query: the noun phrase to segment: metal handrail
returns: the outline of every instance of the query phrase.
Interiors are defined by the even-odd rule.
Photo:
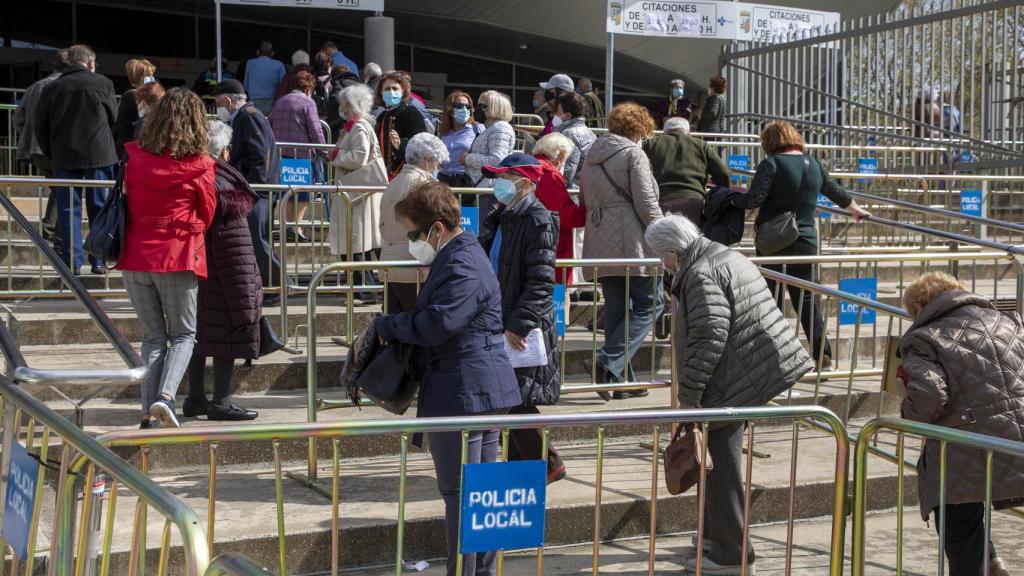
[[[272,573],[243,555],[236,553],[227,553],[216,556],[210,564],[206,571],[205,576],[272,576]]]
[[[78,471],[88,462],[102,469],[177,526],[180,533],[185,560],[186,573],[190,576],[202,576],[210,559],[203,529],[196,514],[186,505],[117,455],[4,376],[0,375],[0,395],[23,412],[60,436],[66,444],[77,451]],[[76,508],[76,491],[64,488],[64,502],[58,502],[58,514],[55,520],[55,540],[51,543],[50,564],[60,575],[69,574],[72,566],[73,548],[73,515]],[[0,333],[6,331],[6,327],[0,326]]]
[[[895,199],[857,191],[849,190],[849,193],[857,199],[861,199],[884,203],[918,212],[947,218],[963,220],[996,228],[1024,232],[1024,225],[1017,223],[966,214],[932,206],[925,206],[902,200]]]
[[[31,384],[100,385],[122,385],[139,383],[145,379],[148,373],[148,366],[124,335],[117,329],[112,320],[65,263],[6,195],[0,194],[0,204],[11,216],[31,241],[44,255],[64,282],[96,323],[103,334],[129,368],[118,370],[55,370],[32,368],[24,364],[24,357],[7,349],[14,346],[13,339],[0,342],[9,359],[15,360],[14,379],[19,382]]]
[[[974,448],[985,451],[986,473],[986,494],[984,504],[984,526],[991,526],[992,482],[992,452],[1024,458],[1024,443],[992,436],[894,417],[882,417],[871,420],[862,427],[857,437],[855,449],[853,525],[851,559],[853,576],[863,576],[865,567],[867,476],[867,454],[877,433],[884,429],[899,433],[897,444],[902,450],[902,436],[907,433],[927,439],[941,441],[940,469],[939,542],[940,547],[938,573],[942,574],[945,529],[943,507],[945,500],[945,456],[947,443]],[[898,473],[899,480],[902,484],[902,464]],[[902,522],[898,519],[897,530],[901,530]],[[989,539],[986,534],[985,545],[987,552]],[[897,506],[898,513],[902,514],[902,506]]]

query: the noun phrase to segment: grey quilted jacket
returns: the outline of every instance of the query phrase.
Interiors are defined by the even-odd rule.
[[[558,126],[554,131],[561,133],[571,140],[574,145],[573,150],[566,162],[562,173],[568,188],[578,187],[580,174],[587,155],[596,138],[593,132],[587,125],[585,117],[576,117]]]
[[[902,366],[900,373],[906,382],[906,396],[902,405],[903,418],[1024,442],[1024,326],[1018,316],[1001,313],[985,298],[973,293],[955,290],[942,293],[925,306],[901,341]],[[982,450],[959,448],[951,444],[947,448],[947,504],[985,501],[985,459]],[[940,445],[929,440],[918,464],[919,496],[922,518],[926,519],[939,503]],[[1007,502],[1024,497],[1024,460],[993,454],[993,502]]]
[[[625,259],[655,258],[656,254],[644,242],[644,232],[651,222],[663,216],[658,204],[659,192],[647,156],[636,143],[616,134],[606,134],[595,141],[587,155],[580,182],[580,187],[587,209],[583,254],[584,259],[608,258]],[[597,277],[626,276],[625,268],[598,268]],[[639,276],[653,275],[655,270],[632,268],[629,274]],[[594,275],[591,268],[583,268],[588,280]],[[607,171],[607,176],[601,168],[602,163]]]
[[[514,130],[509,122],[497,121],[487,127],[485,131],[475,138],[465,159],[466,175],[480,188],[489,188],[493,186],[493,179],[483,177],[481,169],[484,166],[497,166],[505,157],[513,152],[516,137]]]
[[[738,252],[702,237],[682,254],[672,290],[679,303],[675,316],[676,354],[679,378],[679,400],[686,405],[706,407],[738,407],[763,405],[792,386],[813,367],[811,359],[775,303],[763,277],[755,265]]]

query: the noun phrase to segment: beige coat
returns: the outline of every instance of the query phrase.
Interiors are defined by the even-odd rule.
[[[379,229],[382,193],[348,192],[352,210],[352,227],[349,231],[347,220],[347,205],[344,198],[335,195],[332,204],[329,241],[332,254],[336,256],[347,255],[349,241],[353,255],[382,247]],[[354,124],[351,130],[342,134],[337,144],[337,154],[331,162],[335,167],[337,185],[346,186],[388,186],[387,174],[379,144],[370,121],[364,117]]]
[[[433,181],[433,177],[428,172],[412,164],[405,164],[401,171],[388,186],[383,195],[381,205],[382,217],[380,221],[380,232],[382,243],[381,261],[403,261],[414,260],[408,249],[409,244],[404,225],[395,219],[394,206],[407,196],[408,192],[423,184]],[[417,279],[416,271],[411,269],[388,272],[388,282],[416,283]],[[427,268],[422,268],[420,277],[420,281],[426,278]]]
[[[657,257],[644,242],[644,232],[649,224],[663,216],[658,204],[659,191],[648,158],[638,145],[621,136],[608,134],[595,141],[587,155],[581,175],[580,186],[587,209],[587,216],[582,257],[586,259],[605,258],[628,259],[651,258]],[[598,268],[597,277],[625,276],[625,268]],[[657,269],[632,268],[629,275],[645,276],[652,275]],[[583,270],[589,280],[593,275],[592,269]],[[609,176],[601,168],[602,163]]]

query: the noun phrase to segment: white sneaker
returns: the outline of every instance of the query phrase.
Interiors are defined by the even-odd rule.
[[[168,401],[161,398],[153,403],[148,410],[151,417],[174,428],[180,428],[180,424],[175,415],[175,409],[173,401]]]
[[[711,576],[740,576],[741,572],[741,565],[731,565],[725,566],[717,564],[705,555],[702,559],[701,574]],[[684,572],[696,574],[697,563],[695,555],[685,562]],[[756,576],[755,566],[755,562],[751,562],[747,565],[746,576]]]

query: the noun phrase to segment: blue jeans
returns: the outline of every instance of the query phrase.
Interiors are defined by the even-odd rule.
[[[649,334],[650,330],[662,307],[661,283],[659,277],[631,276],[628,283],[629,288],[628,301],[626,291],[626,276],[613,276],[600,278],[604,302],[604,325],[605,335],[604,346],[597,351],[597,362],[607,369],[618,382],[635,381],[635,372],[630,361]],[[626,359],[626,316],[628,312],[628,347],[629,357]]]
[[[83,241],[81,229],[82,219],[82,194],[84,193],[87,213],[90,223],[106,202],[108,189],[102,188],[54,187],[58,216],[56,235],[56,242],[61,259],[77,274],[84,263]],[[79,170],[56,170],[53,176],[58,179],[109,180],[114,179],[116,165],[104,167]],[[89,262],[93,265],[105,265],[103,261],[89,254]]]

